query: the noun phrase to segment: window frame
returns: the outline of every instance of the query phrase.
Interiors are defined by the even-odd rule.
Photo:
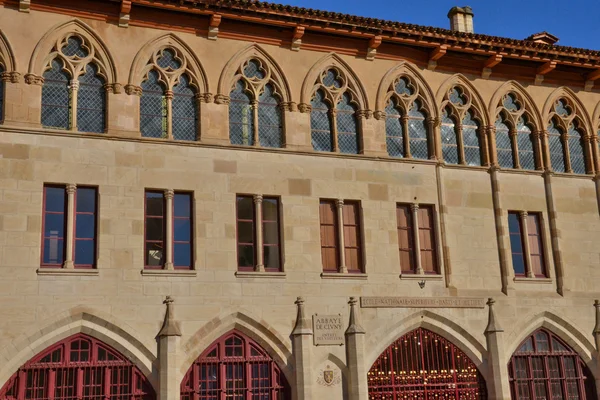
[[[523,211],[509,210],[507,214],[507,222],[511,256],[512,271],[515,278],[520,279],[551,279],[548,262],[549,258],[547,252],[545,226],[543,216],[543,212],[535,211]],[[509,236],[511,236],[509,219],[511,214],[516,215],[519,225],[519,235],[522,248],[522,253],[524,269],[524,273],[516,273],[514,267],[512,243]],[[540,258],[540,264],[541,274],[536,274],[533,268],[532,254],[530,239],[532,237],[538,237],[539,253],[534,255]],[[538,231],[535,233],[529,231],[529,226],[525,227],[524,224],[529,224],[530,217],[534,218],[536,222]],[[525,237],[525,232],[527,228],[527,237]]]
[[[346,224],[346,220],[343,216],[341,221],[344,234],[344,251],[347,269],[349,274],[365,274],[364,251],[364,236],[362,219],[363,221],[362,204],[360,200],[344,200],[343,208],[349,205],[355,207],[356,223],[353,225]],[[348,260],[346,253],[346,250],[355,248],[348,245],[345,237],[346,235],[346,227],[354,226],[358,235],[356,248],[358,256],[358,269],[354,269],[350,270]]]
[[[42,204],[42,214],[41,237],[41,243],[40,266],[41,268],[56,269],[62,268],[66,259],[67,226],[68,220],[68,201],[67,184],[49,183],[43,185]],[[46,208],[47,200],[47,188],[59,188],[63,190],[64,200],[63,211],[60,213],[54,211],[50,214],[63,214],[63,228],[62,245],[63,251],[62,262],[59,264],[44,263],[45,243],[46,239],[45,232],[46,218],[47,212]]]
[[[263,196],[263,200],[261,206],[261,210],[262,220],[260,226],[262,230],[263,244],[262,243],[263,251],[263,261],[264,267],[266,272],[283,272],[283,251],[282,222],[282,204],[280,196]],[[278,245],[277,243],[278,252],[279,268],[268,268],[264,260],[265,260],[264,253],[265,255],[264,248],[267,246],[275,246],[273,245],[266,245],[264,239],[265,235],[264,224],[265,219],[264,216],[264,205],[266,199],[276,200],[277,218],[276,224],[277,226],[277,231]]]
[[[74,196],[73,215],[73,253],[72,257],[74,265],[74,268],[83,269],[94,269],[97,267],[98,251],[98,229],[99,191],[97,186],[92,186],[84,185],[80,186],[78,185]],[[94,230],[92,239],[84,238],[77,239],[77,215],[82,214],[89,215],[89,212],[78,212],[77,208],[79,192],[80,189],[93,189],[95,202],[93,215],[94,217]],[[92,240],[94,253],[93,258],[93,264],[75,264],[77,248],[77,240]]]
[[[166,218],[167,220],[166,211],[166,198],[164,190],[156,189],[145,189],[144,194],[144,270],[160,270],[164,269],[166,262],[166,244],[167,240],[166,235]],[[162,219],[162,228],[163,236],[162,240],[163,250],[163,261],[159,266],[148,265],[148,242],[157,243],[159,241],[150,241],[147,239],[148,219],[148,199],[147,195],[150,193],[160,193],[162,197],[162,202],[163,214],[160,218]],[[155,215],[154,218],[158,219]]]
[[[325,273],[338,273],[340,266],[340,248],[341,250],[339,235],[339,222],[336,200],[334,199],[319,199],[319,234],[321,254],[322,271]],[[325,226],[333,226],[334,238],[333,236],[334,245],[330,247],[324,247],[328,249],[333,248],[335,252],[335,268],[326,269],[323,256],[323,240],[322,227]],[[333,210],[333,224],[324,224],[321,211],[321,205],[326,204],[330,205]]]
[[[172,212],[173,233],[172,238],[166,238],[171,241],[173,260],[173,266],[174,270],[194,270],[195,260],[195,251],[194,247],[195,241],[195,221],[194,217],[195,213],[195,200],[193,191],[173,191]],[[189,243],[190,249],[190,266],[178,266],[175,262],[175,244],[177,243],[175,240],[175,223],[176,219],[185,219],[189,221],[190,227],[190,242],[178,241],[180,243]],[[189,217],[176,217],[175,208],[176,203],[175,198],[178,195],[182,195],[189,196]],[[165,225],[165,237],[166,235],[166,223]],[[166,196],[165,198],[165,204],[166,202]],[[165,215],[165,220],[167,219]]]

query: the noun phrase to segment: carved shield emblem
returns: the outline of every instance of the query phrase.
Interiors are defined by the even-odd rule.
[[[323,372],[323,378],[326,384],[330,385],[333,383],[334,377],[334,371],[330,370],[326,370],[324,371]]]

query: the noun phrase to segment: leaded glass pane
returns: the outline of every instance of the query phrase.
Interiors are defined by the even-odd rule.
[[[583,141],[582,136],[575,124],[571,124],[569,128],[568,137],[568,142],[572,172],[579,174],[585,174],[586,172],[584,150],[585,145]]]
[[[261,67],[259,62],[256,60],[250,60],[245,67],[243,72],[246,77],[250,79],[256,78],[256,79],[260,80],[264,78],[265,74]]]
[[[74,57],[83,58],[88,55],[88,51],[83,46],[83,42],[81,38],[75,36],[71,36],[67,41],[66,45],[62,47],[61,51],[65,56],[70,57]]]
[[[520,167],[527,170],[535,170],[535,165],[534,146],[533,142],[534,138],[529,127],[522,118],[520,119],[517,127],[517,140],[518,152]]]
[[[398,80],[395,86],[395,92],[400,95],[404,95],[409,96],[413,94],[415,90],[412,90],[409,82],[408,79],[403,77]]]
[[[505,168],[513,168],[514,164],[511,140],[509,127],[505,124],[502,118],[498,118],[495,125],[496,131],[496,140],[497,156],[500,167]]]
[[[557,127],[553,120],[548,128],[548,139],[551,164],[552,169],[556,172],[566,172],[565,162],[564,157],[564,151],[562,139],[562,133]]]
[[[458,148],[457,143],[458,143],[456,130],[455,123],[453,119],[449,117],[450,113],[449,110],[445,109],[442,114],[441,137],[443,158],[446,163],[453,164],[459,164]]]
[[[337,123],[338,145],[340,153],[353,154],[358,154],[359,147],[358,142],[357,123],[354,106],[350,102],[352,98],[345,92],[337,106]]]
[[[392,157],[404,157],[404,139],[403,130],[400,112],[392,100],[389,100],[386,109],[386,139],[388,155]]]
[[[269,84],[265,86],[263,93],[259,97],[258,109],[259,131],[258,133],[260,146],[265,147],[271,147],[278,148],[282,147],[282,137],[281,114],[278,98],[274,94],[274,89],[272,85]]]
[[[140,129],[143,137],[166,138],[167,130],[166,99],[164,95],[164,91],[162,85],[158,82],[159,77],[157,71],[151,70],[148,74],[147,79],[141,83],[142,93],[140,100]]]
[[[428,159],[429,157],[428,145],[427,130],[425,119],[426,115],[420,110],[421,106],[419,102],[415,101],[409,110],[408,128],[409,134],[408,133],[411,157],[419,159]]]
[[[337,72],[331,69],[326,72],[326,73],[322,80],[324,85],[327,87],[330,87],[341,88],[342,84],[341,80],[340,80]]]
[[[461,106],[466,104],[466,100],[464,95],[460,89],[456,87],[450,91],[449,95],[449,99],[451,103]]]
[[[66,72],[62,70],[64,62],[56,58],[51,63],[51,68],[43,73],[44,83],[42,90],[42,102],[41,119],[42,125],[46,127],[66,129],[70,129],[70,107],[71,107],[69,83],[69,77]]]
[[[572,113],[568,104],[565,99],[561,99],[559,100],[558,100],[555,106],[555,112],[560,116],[568,116]]]
[[[104,87],[105,82],[103,77],[98,74],[98,67],[94,64],[88,64],[85,70],[85,74],[79,77],[80,86],[77,92],[77,130],[84,132],[92,132],[101,133],[105,132],[106,126],[106,91]]]
[[[332,137],[331,132],[331,122],[329,116],[329,105],[324,100],[324,96],[321,91],[317,91],[311,101],[311,105],[312,109],[311,114],[311,138],[313,149],[319,151],[333,151]]]
[[[245,83],[239,79],[230,95],[231,99],[229,109],[230,137],[231,144],[246,145],[254,145],[254,116],[251,103],[251,99],[249,95],[245,90]]]
[[[518,102],[517,104],[516,98],[514,94],[508,94],[504,99],[503,104],[504,108],[505,108],[510,111],[519,111],[520,108]]]
[[[190,83],[190,78],[185,74],[180,76],[179,81],[173,88],[172,111],[172,130],[173,138],[177,140],[182,140],[193,141],[197,140],[198,112],[197,102],[195,98],[195,92]]]
[[[481,151],[480,138],[478,134],[479,125],[478,122],[474,120],[470,111],[465,114],[463,121],[462,132],[465,160],[465,164],[473,166],[481,166]]]
[[[161,56],[157,59],[157,63],[160,68],[167,69],[176,70],[182,67],[181,61],[177,60],[174,51],[171,49],[163,49]]]

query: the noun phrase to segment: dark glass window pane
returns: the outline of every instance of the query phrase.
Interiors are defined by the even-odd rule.
[[[174,266],[179,267],[187,267],[191,266],[191,245],[188,243],[174,243]]]
[[[76,195],[76,205],[77,203],[76,212],[84,212],[95,213],[96,209],[96,189],[90,188],[81,187],[77,188]]]
[[[517,275],[524,275],[525,273],[525,266],[524,259],[522,254],[518,255],[520,254],[513,253],[512,257],[514,273]]]
[[[273,222],[264,222],[263,225],[263,238],[264,244],[279,244],[279,234],[278,227],[277,223]]]
[[[191,194],[186,194],[176,193],[174,196],[174,217],[180,217],[189,218],[191,215]]]
[[[241,266],[254,266],[254,255],[253,246],[239,245],[238,248],[238,265]]]
[[[74,263],[77,265],[94,265],[95,242],[92,240],[77,240],[75,243],[75,256]]]
[[[280,261],[279,246],[264,246],[264,260],[265,268],[269,268],[278,269],[280,268]]]
[[[65,214],[46,214],[45,219],[44,230],[44,234],[47,238],[48,236],[63,237],[64,239],[65,229]]]
[[[66,196],[66,191],[64,187],[46,187],[45,200],[45,210],[52,212],[65,212]]]
[[[146,240],[157,241],[162,241],[164,237],[163,226],[163,218],[147,218],[146,223]]]
[[[238,243],[254,243],[254,228],[252,222],[248,222],[238,221]]]
[[[76,221],[75,238],[94,238],[95,234],[95,215],[91,214],[76,214]]]
[[[191,241],[191,221],[188,219],[174,219],[174,241],[182,241],[187,242]]]
[[[519,233],[520,235],[520,218],[518,213],[509,213],[509,232],[512,233]]]
[[[146,243],[146,265],[151,266],[162,266],[164,263],[164,251],[162,243]]]
[[[152,216],[164,216],[164,197],[162,193],[152,192],[146,192],[146,214]]]
[[[271,198],[263,198],[263,220],[278,221],[278,200]]]
[[[252,197],[248,196],[238,196],[237,201],[237,209],[238,219],[242,219],[253,220],[254,216],[254,202]]]
[[[52,238],[52,237],[44,240],[44,245],[43,264],[62,264],[64,261],[64,239]]]

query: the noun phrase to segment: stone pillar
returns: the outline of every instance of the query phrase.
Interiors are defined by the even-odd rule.
[[[262,211],[263,195],[254,195],[253,197],[255,209],[255,226],[256,248],[256,262],[255,271],[259,272],[263,272],[265,268],[264,265],[264,256],[263,252],[264,250],[263,246]]]
[[[166,92],[165,90],[166,106],[166,111],[167,119],[166,117],[167,127],[166,138],[169,139],[173,139],[172,124],[173,116],[172,109],[172,105],[174,94],[172,90],[167,90]]]
[[[531,259],[531,253],[529,240],[528,221],[528,211],[520,211],[519,215],[522,228],[522,239],[524,256],[525,260],[526,276],[529,278],[533,278],[535,277],[532,266]]]
[[[158,344],[159,350],[158,354],[159,364],[159,400],[180,400],[180,385],[178,373],[177,356],[178,349],[180,345],[180,339],[182,334],[178,322],[175,321],[174,314],[174,300],[168,295],[162,304],[166,304],[166,310],[163,324],[158,336]]]
[[[503,336],[504,332],[497,321],[495,315],[493,307],[496,301],[489,297],[487,304],[489,308],[488,324],[484,333],[486,337],[487,347],[488,351],[487,356],[487,361],[489,370],[487,383],[489,398],[491,400],[499,400],[510,399],[510,387],[508,373],[507,362],[504,358],[504,340]]]
[[[350,308],[349,325],[345,332],[346,344],[346,361],[348,373],[348,400],[368,400],[368,389],[367,370],[365,365],[364,348],[364,338],[365,332],[359,323],[356,309],[357,307],[357,300],[352,296],[349,301]]]
[[[421,275],[424,273],[422,266],[421,260],[419,230],[419,223],[418,219],[419,215],[418,216],[419,205],[414,202],[411,206],[412,220],[413,236],[415,257],[416,269],[416,274]]]
[[[173,257],[173,239],[174,230],[173,205],[174,191],[169,189],[170,190],[165,190],[164,194],[166,202],[166,211],[165,216],[166,220],[165,227],[166,225],[165,240],[165,262],[164,269],[169,270],[174,270]]]
[[[306,318],[304,311],[304,298],[298,297],[295,303],[297,306],[297,317],[295,326],[291,334],[292,340],[292,347],[295,377],[294,394],[296,400],[309,400],[313,399],[312,388],[312,379],[313,374],[312,363],[313,332],[311,326],[310,320]]]
[[[338,152],[339,150],[338,136],[337,119],[337,112],[336,108],[331,108],[330,107],[329,112],[328,114],[330,119],[332,142],[332,152]]]
[[[65,261],[63,265],[63,268],[71,269],[74,268],[74,262],[73,258],[74,250],[73,248],[74,240],[75,202],[76,184],[67,184],[66,187],[67,197],[66,234],[64,238],[65,242]]]
[[[495,224],[496,226],[496,237],[498,248],[499,261],[501,274],[502,290],[503,294],[508,294],[513,286],[512,280],[514,277],[514,271],[509,262],[511,255],[510,239],[507,227],[507,216],[506,212],[503,208],[501,201],[500,191],[501,189],[498,175],[499,167],[496,165],[492,165],[489,170],[491,182]]]
[[[557,291],[562,297],[567,290],[564,281],[564,267],[562,257],[562,253],[560,249],[559,233],[557,219],[557,215],[554,201],[552,185],[552,180],[553,172],[547,169],[544,173],[544,183],[546,199],[548,211],[549,226],[551,241],[552,257],[553,257],[556,274],[556,279]]]
[[[73,79],[70,86],[71,92],[71,108],[70,110],[71,124],[70,131],[77,131],[77,123],[78,97],[79,83],[77,79]]]
[[[337,217],[338,241],[337,245],[339,246],[339,260],[340,264],[338,270],[339,273],[347,273],[348,271],[345,261],[345,249],[344,230],[343,211],[344,201],[338,198],[336,201]]]

